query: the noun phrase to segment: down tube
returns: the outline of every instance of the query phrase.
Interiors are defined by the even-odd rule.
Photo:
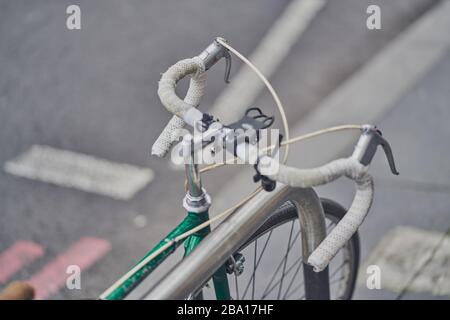
[[[171,247],[164,251],[158,256],[147,263],[138,270],[125,279],[124,278],[120,284],[115,284],[104,292],[100,297],[100,299],[109,300],[118,300],[123,299],[154,270],[177,248]],[[208,212],[199,213],[190,212],[189,211],[183,221],[152,249],[139,261],[141,261],[167,243],[166,240],[172,240],[178,236],[206,221],[209,220]],[[185,241],[189,241],[189,237],[188,239]]]

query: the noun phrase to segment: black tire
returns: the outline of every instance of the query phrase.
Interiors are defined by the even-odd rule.
[[[339,283],[340,287],[332,299],[348,300],[352,297],[355,286],[358,271],[360,255],[359,233],[355,233],[344,248],[341,249],[346,270],[344,270],[346,278],[342,280],[345,283]],[[275,211],[271,216],[249,239],[237,252],[241,253],[257,239],[261,238],[266,234],[291,221],[294,226],[293,221],[299,218],[296,209],[292,203],[287,202]],[[346,211],[341,205],[331,200],[325,199],[321,199],[327,221],[334,225],[345,215]],[[333,273],[332,266],[330,263],[330,290],[332,285],[332,277]],[[233,274],[229,275],[230,284],[233,283]],[[229,269],[230,273],[233,266],[233,264]],[[256,252],[254,255],[256,262]],[[234,287],[238,287],[237,282]],[[239,279],[238,275],[235,279]],[[254,299],[259,297],[251,297]],[[243,297],[245,298],[246,292]]]

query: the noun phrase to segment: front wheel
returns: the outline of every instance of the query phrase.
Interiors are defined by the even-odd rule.
[[[270,216],[268,220],[262,225],[226,263],[231,296],[235,300],[252,299],[261,300],[265,299],[280,300],[305,299],[305,289],[303,277],[302,241],[300,225],[296,208],[291,202],[286,202]],[[354,290],[359,263],[359,237],[356,233],[338,253],[329,266],[330,299],[351,299]],[[326,221],[327,234],[333,229],[346,212],[344,208],[335,202],[325,199],[321,199],[324,210]],[[202,288],[204,298],[214,298],[213,285]]]

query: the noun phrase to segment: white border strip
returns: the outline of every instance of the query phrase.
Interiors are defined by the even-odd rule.
[[[38,145],[33,145],[30,149],[15,159],[5,163],[4,167],[4,171],[13,175],[41,181],[65,187],[73,188],[88,192],[95,193],[116,199],[125,200],[129,200],[140,190],[153,180],[154,175],[152,170],[148,168],[142,168],[126,164],[116,163],[88,155],[65,150],[56,149],[48,146]]]
[[[450,296],[450,269],[447,262],[450,258],[450,237],[444,233],[434,231],[430,231],[410,226],[400,226],[389,231],[380,241],[376,246],[361,268],[358,277],[358,285],[364,288],[368,288],[367,283],[369,280],[367,271],[369,266],[375,266],[379,268],[380,274],[381,289],[402,293],[405,289],[406,292],[429,293],[436,296]],[[391,258],[396,256],[396,260]]]
[[[432,9],[391,42],[388,46],[322,102],[320,106],[316,108],[296,126],[296,133],[344,123],[373,123],[378,121],[415,85],[421,80],[432,67],[442,59],[450,48],[450,0],[446,0]]]

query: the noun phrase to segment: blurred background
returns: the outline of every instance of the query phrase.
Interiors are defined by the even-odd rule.
[[[450,242],[445,234],[450,226],[450,167],[448,163],[450,131],[450,42],[448,38],[450,6],[448,0],[337,0],[321,2],[312,11],[303,3],[317,0],[174,1],[108,0],[73,1],[59,0],[0,0],[0,217],[0,289],[12,280],[28,280],[38,287],[39,298],[70,299],[96,297],[137,261],[183,217],[184,173],[168,159],[150,157],[151,145],[171,117],[158,101],[157,86],[160,74],[178,60],[197,55],[217,36],[222,36],[259,66],[272,82],[286,108],[292,135],[335,125],[351,123],[375,123],[391,143],[401,176],[391,176],[384,154],[378,152],[371,171],[375,177],[376,193],[373,209],[360,231],[363,268],[354,298],[363,299],[427,298],[438,299],[450,297]],[[207,91],[200,109],[213,111],[224,122],[237,120],[245,109],[253,105],[261,106],[266,113],[278,116],[274,102],[264,89],[251,83],[259,81],[234,57],[229,86],[223,82],[224,62],[209,71]],[[251,170],[233,166],[204,176],[204,185],[213,197],[212,216],[253,189]],[[289,164],[305,167],[322,164],[331,159],[349,154],[357,136],[343,133],[292,146]],[[395,260],[387,269],[381,290],[369,290],[365,285],[365,265]],[[340,181],[318,190],[319,194],[349,206],[354,191],[351,182]],[[81,290],[67,290],[65,266],[75,261],[82,269]],[[68,30],[66,8],[74,3],[81,8],[81,30]],[[381,30],[369,30],[366,25],[368,5],[378,5],[381,10]],[[80,160],[94,165],[84,172],[72,171],[66,150],[89,156]],[[130,166],[111,167],[112,173],[96,169],[99,164],[92,157]],[[79,175],[98,179],[98,187],[80,187],[75,181]],[[42,154],[52,149],[62,161],[42,165]],[[399,236],[409,246],[393,248],[379,243],[395,243]],[[119,176],[120,184],[108,184],[109,174]],[[121,177],[128,174],[139,181],[132,185]],[[187,89],[185,81],[180,87],[180,95]]]

